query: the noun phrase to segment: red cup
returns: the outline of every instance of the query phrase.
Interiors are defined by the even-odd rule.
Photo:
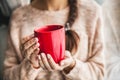
[[[40,45],[40,53],[42,53],[42,52],[46,54],[50,54],[56,63],[59,63],[63,58],[64,60],[65,46],[65,31],[63,26],[59,25],[47,25],[47,26],[40,28],[34,30],[34,34],[36,38],[37,37],[39,41],[38,41]]]

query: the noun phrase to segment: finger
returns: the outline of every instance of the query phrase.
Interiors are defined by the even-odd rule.
[[[51,71],[52,69],[49,64],[46,56],[44,53],[41,53],[41,55],[42,61],[44,65],[47,70]]]
[[[43,63],[40,55],[38,55],[38,60],[39,62],[38,63],[40,66],[41,67],[45,70],[44,65]]]
[[[65,52],[65,58],[70,57],[71,57],[71,53],[67,50]]]
[[[37,43],[35,44],[28,49],[26,51],[26,55],[31,55],[31,53],[35,53],[34,52],[38,47],[39,49],[40,44],[39,46],[39,43]]]
[[[29,40],[34,37],[34,34],[31,35],[26,37],[22,39],[21,43],[23,44]]]
[[[52,69],[56,70],[58,66],[58,63],[57,65],[53,59],[50,54],[47,54],[48,61]]]
[[[37,49],[35,49],[33,53],[32,52],[29,58],[31,61],[36,61],[38,59],[36,58],[39,53],[39,52],[40,51],[38,47]]]
[[[31,54],[30,59],[31,62],[35,68],[39,67],[38,60],[38,56],[37,56],[39,52],[39,48],[38,48],[34,51],[35,52]]]
[[[69,65],[70,65],[71,60],[67,59],[64,59],[66,60],[62,60],[60,63],[60,66],[65,67]]]
[[[67,58],[63,60],[60,62],[60,66],[64,68],[72,65],[75,64],[75,60],[71,57],[72,58]]]
[[[30,47],[36,43],[38,43],[38,38],[32,38],[32,39],[25,43],[23,47],[23,50],[26,50]]]

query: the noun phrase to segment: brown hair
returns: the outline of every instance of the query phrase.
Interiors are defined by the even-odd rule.
[[[69,5],[70,9],[68,16],[68,18],[65,25],[65,28],[66,32],[65,30],[66,38],[66,50],[68,50],[73,54],[77,51],[78,47],[78,44],[80,39],[77,33],[73,30],[72,29],[72,25],[73,25],[75,21],[78,16],[78,9],[77,4],[77,0],[68,0]]]

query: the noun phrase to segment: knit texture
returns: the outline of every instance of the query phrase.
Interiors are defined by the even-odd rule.
[[[93,1],[95,0],[78,0],[79,14],[78,12],[79,15],[74,24],[73,25],[72,29],[76,31],[80,38],[80,41],[78,49],[75,55],[72,56],[76,59],[76,63],[75,67],[69,72],[71,73],[66,74],[61,71],[49,72],[47,72],[40,68],[40,69],[33,69],[29,62],[26,58],[23,58],[22,54],[20,51],[20,46],[22,38],[23,38],[30,35],[34,33],[34,29],[40,27],[50,24],[57,24],[64,25],[67,19],[68,14],[69,10],[69,6],[64,9],[57,11],[38,10],[30,5],[18,8],[19,9],[15,10],[12,16],[10,26],[10,31],[8,43],[8,48],[6,52],[6,57],[4,63],[5,68],[4,73],[4,79],[7,80],[102,80],[102,79],[104,75],[104,62],[102,38],[102,35],[101,30],[102,26],[101,22],[102,22],[101,16],[101,12],[100,7]]]

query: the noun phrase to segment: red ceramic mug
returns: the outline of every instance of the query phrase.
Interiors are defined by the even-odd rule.
[[[39,28],[34,30],[34,34],[36,38],[37,37],[39,41],[38,41],[40,45],[40,53],[43,52],[46,54],[50,54],[56,63],[59,63],[63,58],[64,60],[65,46],[65,31],[63,26],[59,25],[47,25],[47,26]]]

